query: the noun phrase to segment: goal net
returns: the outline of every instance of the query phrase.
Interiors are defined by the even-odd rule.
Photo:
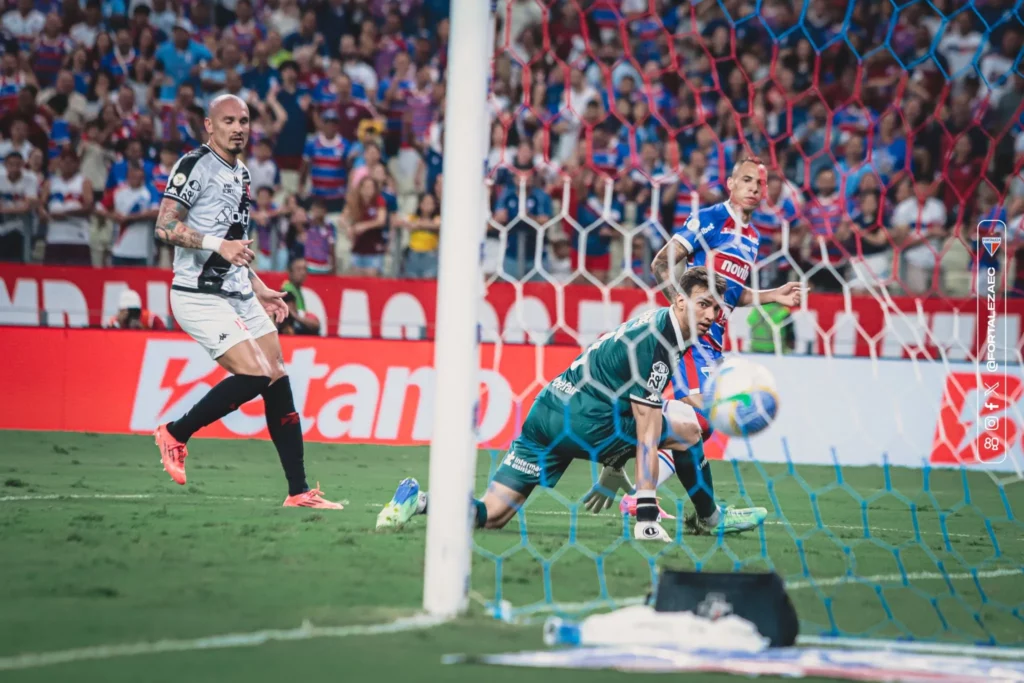
[[[1020,222],[1024,207],[1021,50],[1024,25],[1007,2],[840,3],[824,1],[515,0],[498,4],[488,107],[491,118],[486,188],[489,209],[484,250],[486,293],[480,321],[483,386],[476,492],[482,494],[539,390],[600,335],[665,300],[653,288],[650,259],[696,211],[727,199],[726,180],[736,160],[756,154],[768,167],[767,198],[754,215],[760,250],[748,283],[763,290],[796,280],[810,291],[797,309],[761,303],[731,311],[724,354],[747,354],[775,374],[782,407],[769,430],[748,440],[715,435],[705,444],[719,504],[769,509],[764,528],[737,535],[697,538],[664,521],[676,541],[664,547],[632,542],[632,521],[617,508],[593,515],[582,504],[601,471],[597,462],[575,461],[555,488],[538,488],[508,527],[475,534],[470,596],[504,619],[552,613],[576,615],[642,600],[662,568],[779,572],[793,595],[804,634],[1011,643],[1021,640],[1024,575],[1021,338]],[[515,414],[511,424],[485,424],[496,386],[491,375],[507,377]],[[662,507],[679,519],[693,507],[675,478],[659,490]]]

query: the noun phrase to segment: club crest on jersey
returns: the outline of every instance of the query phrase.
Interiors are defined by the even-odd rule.
[[[730,254],[719,252],[715,252],[708,257],[714,271],[722,275],[728,280],[743,285],[745,285],[750,275],[751,269],[750,263]]]

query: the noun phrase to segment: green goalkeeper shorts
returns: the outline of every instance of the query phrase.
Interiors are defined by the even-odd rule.
[[[514,440],[491,480],[526,495],[537,485],[554,488],[573,460],[595,461],[603,465],[621,467],[636,454],[636,421],[631,415],[598,420],[579,415],[568,415],[563,405],[555,406],[536,400],[528,414],[519,437]],[[662,415],[662,434],[668,433],[668,423]]]

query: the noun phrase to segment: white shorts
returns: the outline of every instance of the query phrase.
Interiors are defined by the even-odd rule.
[[[213,359],[217,359],[238,343],[258,338],[277,331],[276,327],[255,296],[245,300],[227,298],[212,294],[186,292],[172,290],[170,296],[171,309],[177,325],[203,347]]]

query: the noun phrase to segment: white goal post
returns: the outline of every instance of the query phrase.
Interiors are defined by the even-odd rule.
[[[435,371],[434,424],[430,450],[429,483],[431,494],[427,528],[423,606],[428,614],[449,618],[467,610],[472,545],[471,498],[475,479],[477,444],[475,425],[478,396],[478,312],[482,289],[481,247],[485,222],[484,166],[489,138],[487,95],[493,44],[493,28],[489,0],[452,0],[444,126],[442,202],[434,362]]]

